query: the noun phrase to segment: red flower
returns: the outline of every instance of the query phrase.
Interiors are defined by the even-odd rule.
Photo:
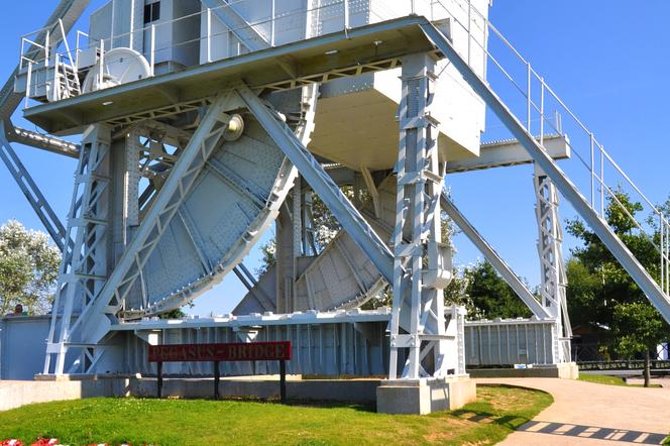
[[[33,446],[54,446],[58,444],[58,439],[54,438],[46,439],[48,438],[38,438],[38,440],[37,440],[30,445]]]

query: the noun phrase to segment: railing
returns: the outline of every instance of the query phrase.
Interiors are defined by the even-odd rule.
[[[670,290],[670,222],[664,212],[651,201],[622,169],[595,136],[593,131],[587,127],[556,93],[533,67],[469,0],[432,0],[432,11],[442,10],[439,16],[446,14],[452,18],[452,25],[460,27],[467,35],[467,59],[470,64],[472,51],[482,52],[486,59],[487,81],[510,109],[525,126],[529,133],[538,135],[538,139],[542,145],[544,134],[551,133],[569,135],[572,157],[577,162],[562,163],[563,170],[589,200],[592,208],[597,212],[601,219],[606,220],[608,203],[618,205],[640,231],[653,243],[659,254],[658,271],[651,271],[667,296]],[[650,221],[636,219],[621,201],[618,195],[619,191],[626,192],[634,201],[639,201],[650,216]],[[475,21],[485,24],[486,38],[482,40],[479,35],[473,34],[472,26]],[[613,189],[609,184],[617,184]]]
[[[370,9],[368,15],[362,14],[360,8],[354,6],[354,0],[333,0],[322,5],[309,8],[301,8],[283,12],[279,10],[280,1],[274,0],[266,19],[252,21],[243,27],[229,28],[215,33],[212,29],[212,16],[219,10],[230,9],[236,13],[236,7],[253,0],[239,0],[228,2],[214,8],[209,8],[168,21],[150,24],[126,33],[114,34],[101,40],[91,40],[89,35],[81,31],[76,31],[73,55],[71,55],[67,43],[60,53],[61,60],[70,60],[73,66],[79,66],[80,56],[82,52],[94,49],[98,50],[99,57],[103,58],[105,53],[119,46],[116,42],[129,42],[135,48],[139,48],[149,63],[151,76],[156,74],[156,65],[160,62],[162,54],[172,50],[183,49],[198,43],[207,56],[203,61],[212,62],[226,57],[213,57],[212,53],[214,38],[235,34],[245,29],[252,29],[263,37],[271,47],[287,43],[277,39],[278,30],[285,28],[288,23],[298,23],[297,28],[303,27],[299,39],[324,34],[323,25],[316,19],[324,17],[336,17],[335,21],[329,21],[330,25],[338,24],[335,28],[329,28],[327,32],[346,30],[358,26],[410,14],[414,10],[408,6],[400,11],[395,11],[385,7],[379,11]],[[157,37],[162,31],[185,22],[197,20],[206,24],[204,33],[198,37],[160,45]],[[27,37],[35,35],[44,30],[39,30],[22,37],[20,69],[26,68],[28,63],[32,63],[33,69],[41,63],[48,65],[52,63],[56,52],[47,44],[39,55],[33,58],[25,56],[24,44],[31,42]],[[246,51],[241,46],[236,53],[230,53],[227,57],[234,57]],[[356,16],[368,19],[365,23],[355,20]],[[430,4],[430,0],[422,0],[416,3]]]
[[[645,360],[625,360],[603,361],[577,361],[577,364],[580,370],[630,370],[643,369]],[[670,373],[670,361],[666,360],[660,360],[652,359],[650,362],[650,368],[653,370],[657,370],[662,371],[666,374]]]
[[[19,65],[20,72],[25,69],[27,82],[26,89],[26,107],[31,94],[31,86],[34,91],[42,88],[55,99],[60,99],[62,94],[69,96],[80,93],[78,79],[70,80],[68,74],[69,69],[76,74],[76,62],[72,55],[65,31],[63,22],[60,18],[53,27],[45,27],[21,37],[21,49]],[[32,80],[36,69],[43,70],[44,83],[34,84]],[[38,43],[39,37],[44,34],[44,44]],[[65,91],[61,92],[61,79],[63,79]],[[49,68],[53,65],[52,77],[49,77]],[[61,36],[57,40],[53,38],[54,34]],[[59,47],[62,51],[58,51]]]
[[[240,35],[240,31],[251,29],[271,46],[287,43],[278,38],[278,32],[293,23],[295,29],[301,29],[295,40],[411,14],[421,14],[432,20],[449,19],[454,40],[459,29],[468,40],[458,50],[473,68],[492,85],[499,96],[525,125],[529,132],[537,135],[542,145],[545,133],[569,134],[574,162],[566,162],[561,166],[587,198],[604,221],[608,202],[618,204],[642,233],[647,235],[659,252],[659,268],[654,273],[666,295],[670,290],[670,221],[626,174],[589,129],[555,92],[532,66],[469,0],[416,0],[404,3],[385,5],[383,9],[362,11],[360,2],[349,0],[333,0],[315,7],[283,11],[278,10],[279,1],[274,0],[266,18],[248,23],[245,27],[227,28],[220,32],[212,32],[212,16],[218,9],[229,8],[237,15],[236,6],[250,0],[238,0],[210,8],[166,22],[151,24],[124,34],[113,35],[100,41],[89,41],[87,48],[82,46],[80,37],[89,37],[79,31],[73,58],[66,41],[60,57],[76,67],[81,52],[95,47],[103,60],[107,51],[114,49],[116,42],[128,40],[133,46],[140,47],[135,36],[141,35],[143,47],[148,37],[148,49],[142,48],[150,66],[150,76],[155,75],[163,53],[196,44],[206,53],[205,62],[213,62],[213,39],[226,35]],[[159,46],[156,35],[165,27],[171,27],[188,20],[206,23],[205,32],[194,38]],[[22,52],[20,66],[28,65],[29,77],[33,68],[43,62],[47,67],[51,58],[48,32],[45,45],[40,45],[24,35],[21,44]],[[637,221],[620,200],[615,189],[607,184],[616,184],[641,203],[654,220],[651,224]],[[26,44],[39,49],[36,56],[27,57],[24,48]],[[236,51],[218,58],[233,57],[246,51],[240,46]],[[393,5],[401,9],[393,11]]]

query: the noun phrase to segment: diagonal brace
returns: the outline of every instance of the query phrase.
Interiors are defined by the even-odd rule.
[[[534,296],[526,286],[516,275],[509,266],[466,218],[449,198],[442,192],[441,199],[441,204],[442,208],[447,214],[469,239],[480,251],[507,283],[538,319],[547,319],[552,317],[543,306],[538,302]]]
[[[288,158],[296,167],[300,173],[324,202],[335,217],[355,242],[366,254],[389,283],[393,281],[393,255],[387,246],[380,238],[341,191],[320,164],[276,113],[268,108],[259,97],[245,85],[240,85],[235,89],[243,101],[280,149],[285,153]]]
[[[251,52],[256,51],[270,47],[270,43],[247,22],[234,8],[234,1],[224,0],[201,0],[202,4],[211,10],[217,17],[235,36]]]
[[[28,171],[20,160],[5,136],[5,123],[0,121],[0,157],[35,212],[59,249],[63,253],[66,234],[65,228],[32,178]]]
[[[600,239],[645,294],[649,300],[663,316],[665,320],[670,322],[670,300],[649,273],[628,248],[591,206],[589,202],[560,168],[490,87],[472,70],[464,59],[458,54],[449,41],[434,25],[427,22],[419,25],[426,35],[447,58],[477,95],[481,97],[551,180],[562,194],[589,225]]]
[[[232,94],[221,94],[211,104],[191,140],[180,156],[137,231],[100,293],[83,311],[71,329],[71,338],[79,337],[88,342],[97,342],[99,339],[89,339],[96,330],[97,318],[105,313],[115,298],[120,306],[126,293],[132,289],[132,285],[139,276],[140,272],[156,245],[167,224],[177,211],[179,206],[187,194],[196,178],[196,173],[200,170],[215,147],[221,143],[223,133],[228,127],[229,116],[222,112],[230,105]]]

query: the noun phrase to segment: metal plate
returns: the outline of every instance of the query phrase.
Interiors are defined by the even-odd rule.
[[[198,174],[194,185],[168,226],[142,270],[140,287],[126,298],[126,309],[134,310],[141,309],[141,314],[148,315],[179,308],[221,280],[225,274],[238,264],[277,215],[278,209],[293,183],[297,172],[252,116],[245,116],[245,132],[237,141],[221,143]]]

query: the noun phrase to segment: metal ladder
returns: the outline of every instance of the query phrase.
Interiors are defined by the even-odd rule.
[[[63,31],[61,35],[65,36],[69,31],[87,6],[91,0],[61,0],[49,18],[46,23],[50,24],[41,31],[36,40],[39,43],[44,43],[48,32],[55,27],[61,27]],[[17,66],[0,91],[0,118],[5,119],[9,118],[18,106],[22,99],[23,95],[14,92],[14,79],[19,72],[19,67]],[[40,51],[35,46],[32,51]],[[51,41],[52,44],[58,42]]]

